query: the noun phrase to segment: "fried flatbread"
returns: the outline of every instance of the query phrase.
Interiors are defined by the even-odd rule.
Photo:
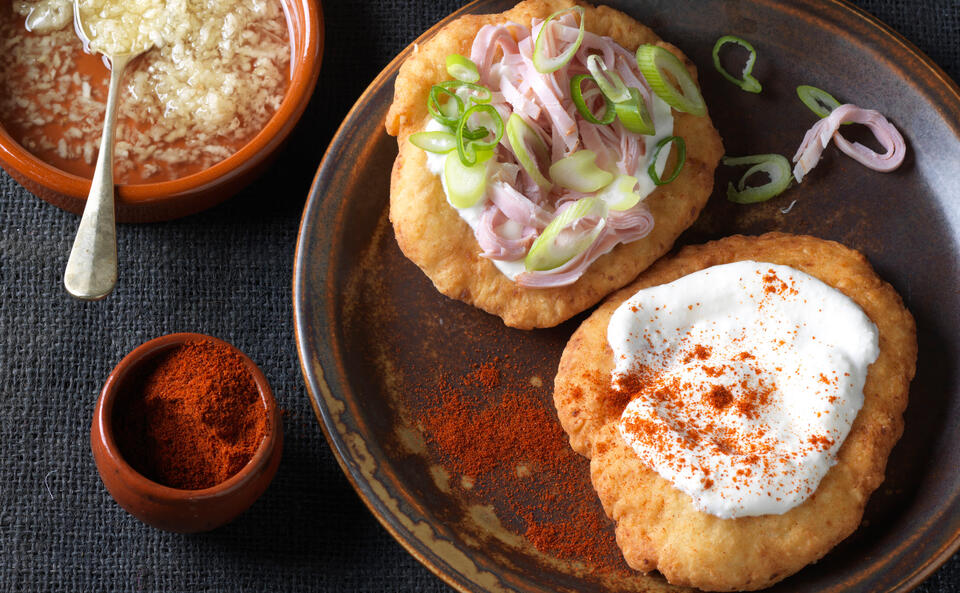
[[[657,262],[631,285],[611,296],[573,335],[563,353],[555,383],[554,399],[560,420],[575,451],[591,459],[591,479],[607,514],[617,523],[616,536],[628,565],[643,572],[658,570],[672,583],[719,591],[752,590],[766,587],[792,574],[821,557],[858,527],[869,495],[882,483],[888,455],[902,432],[909,385],[914,374],[917,351],[915,322],[892,287],[877,276],[863,255],[837,243],[804,236],[771,233],[757,237],[734,236],[703,245],[687,247]],[[880,356],[869,368],[864,389],[865,402],[838,454],[837,464],[830,469],[811,498],[783,514],[723,519],[695,510],[691,498],[644,465],[620,435],[616,425],[626,404],[611,388],[612,352],[606,338],[609,319],[618,306],[642,288],[668,283],[707,267],[743,260],[753,260],[790,266],[811,275],[844,293],[859,305],[879,329]]]
[[[687,153],[685,166],[677,180],[656,190],[646,200],[656,221],[653,231],[643,239],[617,247],[594,262],[579,280],[570,286],[542,289],[522,288],[501,273],[491,261],[480,256],[481,250],[470,227],[447,202],[439,178],[427,169],[425,152],[408,142],[409,134],[423,130],[428,122],[427,99],[431,86],[449,79],[445,66],[446,56],[453,53],[469,55],[473,40],[481,26],[512,21],[529,26],[531,18],[543,18],[574,3],[567,0],[529,0],[502,14],[465,16],[455,20],[418,48],[402,65],[396,83],[394,99],[386,119],[386,131],[398,138],[399,153],[391,177],[390,216],[399,246],[405,255],[424,271],[440,292],[501,317],[508,326],[526,329],[554,326],[600,301],[605,295],[629,282],[671,247],[677,236],[696,219],[712,191],[714,170],[723,151],[721,141],[709,118],[674,111],[674,134],[686,139]],[[646,43],[659,45],[678,55],[695,78],[697,69],[678,49],[659,40],[651,30],[622,13],[604,6],[595,8],[586,6],[585,27],[595,33],[607,36],[631,51]]]

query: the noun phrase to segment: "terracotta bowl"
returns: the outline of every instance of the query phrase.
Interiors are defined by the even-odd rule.
[[[165,182],[124,185],[117,186],[116,216],[119,222],[150,222],[173,219],[195,213],[213,206],[237,193],[264,170],[277,150],[296,124],[311,98],[319,73],[323,48],[323,20],[319,0],[282,0],[287,12],[293,46],[291,82],[280,108],[256,136],[233,155],[209,168],[194,174]],[[81,214],[90,188],[90,179],[65,172],[41,160],[19,144],[0,125],[0,167],[29,191],[48,202],[72,213]]]
[[[102,390],[94,412],[91,428],[91,446],[96,466],[108,491],[123,508],[145,523],[164,530],[185,533],[208,531],[228,523],[250,507],[266,489],[276,473],[282,453],[282,425],[279,411],[266,378],[257,366],[244,354],[231,345],[218,339],[195,333],[180,333],[163,336],[146,342],[129,353],[111,372]],[[253,377],[267,411],[269,422],[268,432],[251,459],[238,473],[221,483],[209,488],[197,490],[185,490],[168,487],[150,480],[135,470],[123,457],[114,436],[112,415],[118,398],[124,391],[124,386],[157,357],[186,343],[200,340],[211,341],[228,347],[239,355]]]

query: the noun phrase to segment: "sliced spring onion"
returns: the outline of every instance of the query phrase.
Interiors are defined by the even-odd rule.
[[[742,204],[763,202],[781,193],[788,188],[793,178],[790,164],[786,158],[778,154],[761,154],[741,157],[725,157],[721,160],[725,166],[738,166],[753,165],[743,174],[736,187],[732,182],[728,185],[727,196],[729,201]],[[770,179],[767,183],[753,187],[746,187],[747,179],[758,173],[766,173]]]
[[[608,68],[602,58],[598,54],[593,54],[588,57],[586,63],[588,68],[596,83],[606,97],[615,103],[629,100],[630,96],[628,89],[619,75]]]
[[[434,85],[431,89],[428,99],[428,110],[431,116],[438,122],[451,128],[456,128],[464,108],[463,102],[455,92],[440,85]],[[444,103],[440,104],[440,95],[446,95],[450,98]],[[451,107],[451,100],[456,108],[456,112],[454,114]]]
[[[636,52],[636,58],[639,69],[646,79],[655,93],[665,102],[678,111],[687,112],[697,116],[702,116],[706,114],[706,107],[701,94],[696,84],[680,60],[667,50],[653,45],[641,45]],[[669,74],[679,85],[678,89],[665,75]]]
[[[446,61],[446,68],[448,73],[455,79],[469,83],[475,83],[479,80],[480,76],[478,68],[476,64],[468,58],[459,54],[452,54],[447,56]]]
[[[630,100],[621,102],[615,104],[616,115],[627,130],[634,133],[646,135],[655,135],[655,126],[654,121],[647,108],[645,101],[641,96],[638,89],[632,87],[629,89],[630,95]]]
[[[452,91],[457,92],[464,89],[468,91],[469,95],[467,98],[471,100],[475,103],[489,103],[493,97],[490,89],[481,85],[470,82],[458,80],[441,82],[439,86]]]
[[[451,152],[445,159],[444,168],[444,181],[450,203],[457,208],[468,208],[475,205],[485,195],[487,180],[487,162],[477,162],[472,165],[465,165],[457,155]]]
[[[595,195],[605,201],[611,210],[621,211],[629,209],[636,205],[642,199],[639,193],[634,191],[638,181],[636,177],[621,174],[616,177],[613,182],[608,185]]]
[[[550,158],[549,148],[536,132],[517,113],[512,113],[506,125],[506,133],[511,147],[519,163],[541,189],[542,191],[548,192],[554,184],[542,174],[539,163],[549,162]],[[532,145],[533,154],[530,153]]]
[[[798,96],[803,103],[821,119],[826,117],[835,109],[841,105],[839,101],[827,92],[819,88],[807,85],[799,85],[796,90]]]
[[[604,201],[595,197],[586,197],[579,200],[568,207],[545,228],[532,245],[525,259],[525,266],[528,271],[543,271],[557,268],[575,257],[590,247],[605,226],[605,218],[601,218],[593,228],[585,231],[575,228],[578,221],[588,216],[596,216],[605,217],[607,208]]]
[[[662,139],[658,142],[655,148],[648,171],[650,177],[654,184],[658,186],[668,184],[676,179],[684,166],[686,154],[685,141],[680,136],[670,136]],[[676,165],[672,173],[666,179],[662,179],[657,175],[656,166],[662,149],[672,141],[677,147],[678,153]]]
[[[557,71],[568,63],[573,57],[581,45],[584,35],[584,8],[580,6],[574,6],[551,14],[543,24],[537,36],[535,43],[533,58],[533,63],[536,70],[541,73],[547,74]],[[577,39],[565,50],[557,56],[546,56],[548,40],[547,30],[553,20],[564,16],[569,13],[575,13],[579,15],[579,33]]]
[[[744,39],[730,35],[725,35],[718,39],[713,48],[713,62],[716,69],[722,76],[732,83],[738,86],[744,91],[752,93],[760,93],[763,87],[758,80],[751,75],[757,57],[757,53],[752,45]],[[730,42],[741,46],[749,52],[749,56],[746,61],[741,74],[742,78],[736,78],[724,69],[720,61],[720,51],[722,47]]]
[[[481,114],[485,114],[493,125],[493,139],[481,142],[482,138],[474,140],[473,144],[478,148],[493,148],[498,144],[503,136],[505,129],[502,118],[497,110],[492,106],[488,104],[478,104],[470,107],[462,116],[459,128],[465,130],[469,119],[474,115]],[[481,127],[480,130],[484,130],[487,128]]]
[[[616,116],[613,102],[604,93],[600,93],[603,98],[605,103],[605,107],[602,118],[595,116],[587,105],[586,100],[582,91],[582,84],[584,80],[590,80],[596,82],[594,78],[587,74],[580,74],[571,78],[570,85],[572,99],[578,111],[588,122],[599,125],[604,125],[612,123]]]
[[[418,132],[410,135],[409,140],[414,145],[423,150],[434,153],[447,153],[457,148],[457,143],[456,138],[453,134],[443,131],[426,131],[424,132]]]
[[[608,185],[613,181],[613,174],[600,168],[596,164],[596,153],[589,150],[580,150],[552,164],[549,170],[550,177],[557,185],[583,193],[590,193],[595,192]]]
[[[490,132],[487,128],[482,126],[478,128],[472,129],[464,128],[462,135],[465,140],[480,140],[487,137]]]
[[[476,149],[491,149],[497,145],[504,134],[504,125],[501,117],[495,108],[488,104],[478,104],[472,106],[464,112],[456,127],[456,144],[459,157],[463,164],[468,166],[476,164],[477,160]],[[469,139],[465,134],[468,130],[468,124],[471,117],[480,114],[485,114],[494,124],[493,139],[485,141],[481,139]],[[491,133],[487,132],[483,138],[487,137]],[[485,130],[487,128],[479,128]]]

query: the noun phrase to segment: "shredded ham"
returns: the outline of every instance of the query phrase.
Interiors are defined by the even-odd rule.
[[[628,85],[639,89],[642,97],[649,102],[652,95],[631,54],[609,38],[585,32],[581,46],[567,66],[551,74],[538,73],[532,62],[535,41],[544,23],[535,19],[531,30],[516,23],[483,26],[474,39],[470,56],[480,71],[480,83],[492,91],[491,103],[506,122],[512,112],[519,114],[546,143],[553,162],[578,150],[589,149],[596,153],[598,166],[633,176],[646,145],[641,137],[624,129],[620,124],[597,126],[582,119],[572,101],[569,91],[570,77],[587,72],[586,61],[590,54],[599,54],[608,68],[618,73]],[[476,234],[484,257],[504,261],[515,261],[523,258],[538,235],[564,208],[583,195],[555,186],[547,196],[520,166],[505,136],[498,150],[485,205]],[[646,205],[641,202],[626,212],[610,212],[606,218],[588,217],[577,221],[572,231],[586,233],[602,227],[590,248],[554,270],[521,273],[516,279],[518,285],[541,288],[567,285],[576,281],[595,260],[618,244],[631,242],[646,236],[653,228],[653,217]],[[580,30],[572,14],[551,22],[545,41],[552,55],[576,40]],[[599,110],[604,101],[595,95],[591,107]]]
[[[640,239],[652,231],[654,223],[652,214],[644,204],[641,202],[629,210],[621,212],[612,211],[599,235],[589,248],[560,267],[547,271],[524,272],[515,279],[519,285],[532,288],[543,288],[568,285],[576,281],[598,257],[606,253],[619,243],[627,243]],[[588,217],[585,221],[589,224],[598,222]]]
[[[874,110],[863,109],[855,105],[845,104],[836,108],[826,117],[817,122],[806,134],[793,160],[796,164],[794,170],[794,176],[799,183],[818,164],[823,151],[832,139],[840,150],[855,160],[873,170],[884,172],[892,171],[902,164],[906,150],[904,139],[897,129],[881,114]],[[838,132],[840,125],[847,122],[861,123],[870,128],[879,142],[887,151],[883,154],[879,154],[859,143],[851,143]]]

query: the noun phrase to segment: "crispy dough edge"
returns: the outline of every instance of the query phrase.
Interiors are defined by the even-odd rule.
[[[915,321],[894,289],[879,277],[862,254],[840,244],[807,236],[770,233],[756,237],[734,236],[685,249],[656,263],[631,285],[611,296],[573,335],[563,353],[555,383],[554,399],[560,420],[576,452],[591,458],[591,478],[606,511],[617,523],[617,540],[629,565],[640,571],[660,570],[671,583],[721,591],[752,590],[767,587],[817,560],[857,528],[870,494],[882,483],[889,453],[901,435],[910,382],[914,375],[917,352]],[[616,431],[616,418],[601,418],[602,407],[584,374],[603,373],[608,377],[613,365],[612,353],[606,341],[606,326],[614,310],[639,289],[668,282],[707,267],[747,259],[789,265],[816,277],[852,298],[879,328],[880,355],[869,369],[864,389],[865,402],[838,454],[838,463],[828,471],[814,495],[783,515],[721,519],[695,510],[689,497],[641,463]]]
[[[435,36],[419,46],[401,67],[386,122],[387,133],[397,136],[399,151],[391,176],[390,218],[399,245],[405,256],[423,270],[441,293],[501,317],[506,325],[523,329],[554,326],[600,301],[604,296],[627,283],[672,247],[673,242],[698,216],[713,189],[713,172],[723,152],[721,141],[708,116],[696,117],[674,111],[675,134],[688,138],[687,162],[678,179],[654,192],[647,199],[655,220],[654,230],[644,239],[620,246],[598,259],[574,285],[547,289],[525,289],[508,280],[490,261],[479,256],[481,250],[470,228],[447,203],[439,179],[426,170],[426,155],[407,141],[410,134],[423,128],[429,120],[425,99],[432,85],[448,78],[445,69],[445,56],[453,52],[469,55],[473,37],[484,24],[508,21],[527,23],[534,17],[544,18],[558,10],[574,5],[570,0],[528,0],[499,15],[465,15],[441,29]],[[696,68],[677,48],[663,42],[649,29],[622,13],[604,6],[596,8],[580,3],[586,9],[587,28],[632,49],[643,43],[655,43],[675,53],[696,78]]]

